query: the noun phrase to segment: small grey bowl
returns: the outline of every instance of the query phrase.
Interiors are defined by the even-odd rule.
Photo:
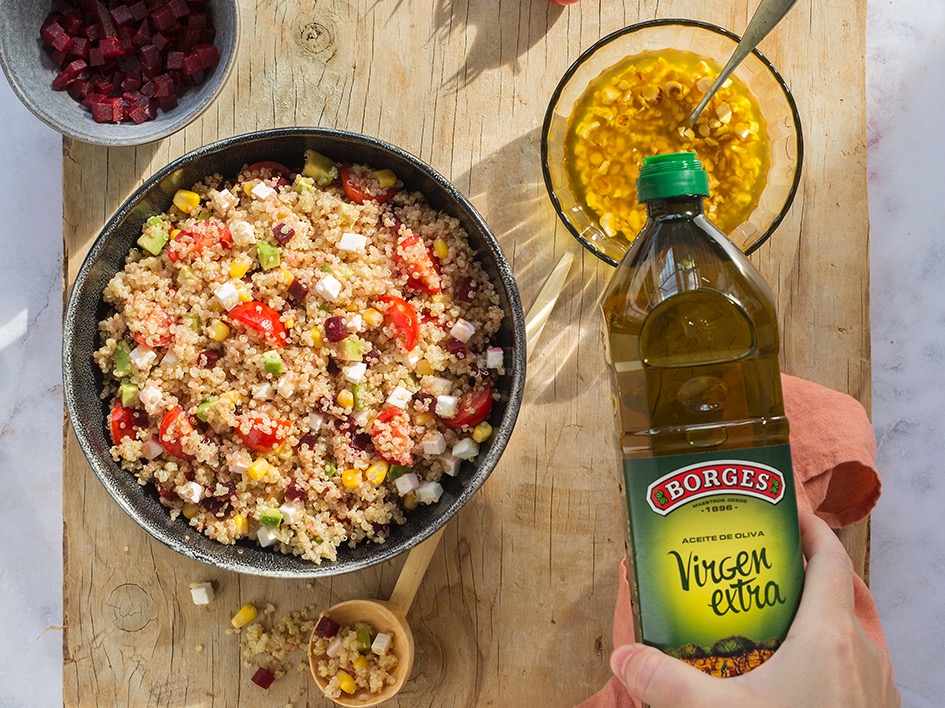
[[[274,577],[320,577],[363,569],[407,551],[442,527],[480,488],[497,463],[511,435],[521,403],[525,379],[526,348],[524,318],[512,270],[493,234],[468,200],[440,174],[411,154],[381,141],[352,133],[316,128],[283,128],[236,136],[202,147],[176,160],[146,180],[111,217],[91,248],[77,275],[64,316],[63,347],[64,398],[70,422],[93,471],[121,508],[151,536],[184,555],[227,570]],[[104,378],[91,356],[99,346],[98,322],[109,313],[101,292],[113,275],[121,269],[147,218],[169,208],[174,192],[216,172],[231,178],[246,164],[270,159],[300,169],[305,149],[314,149],[339,161],[363,162],[375,167],[392,169],[410,190],[422,192],[432,206],[460,220],[479,259],[496,288],[506,315],[495,342],[506,351],[506,372],[493,388],[498,395],[489,418],[495,430],[474,462],[464,462],[458,476],[441,479],[445,491],[437,504],[421,506],[409,514],[404,525],[393,524],[385,544],[362,543],[354,548],[340,547],[337,561],[317,564],[242,540],[236,545],[220,545],[189,526],[182,516],[172,522],[167,509],[160,504],[154,485],[140,486],[134,476],[112,461],[107,420],[110,402],[100,399]]]
[[[41,120],[58,132],[84,142],[108,146],[124,146],[141,145],[164,138],[183,128],[199,116],[212,102],[224,85],[235,64],[239,32],[238,0],[210,0],[208,5],[211,19],[217,32],[215,41],[220,53],[220,62],[200,86],[189,88],[179,99],[179,105],[169,112],[158,111],[156,119],[137,125],[131,123],[111,124],[94,122],[90,112],[69,96],[66,91],[54,91],[50,85],[60,70],[45,51],[40,36],[40,28],[52,8],[52,0],[0,0],[0,64],[15,93],[24,105]]]

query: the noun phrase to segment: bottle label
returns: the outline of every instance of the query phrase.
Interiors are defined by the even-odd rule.
[[[735,676],[759,665],[772,655],[786,635],[797,608],[803,585],[803,569],[789,444],[728,451],[624,460],[632,557],[631,583],[634,583],[643,641],[716,676]]]

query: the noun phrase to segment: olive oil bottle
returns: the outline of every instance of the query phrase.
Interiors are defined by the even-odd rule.
[[[703,198],[709,194],[707,176],[694,153],[676,153],[645,158],[637,185],[640,200],[646,204],[647,221],[615,273],[601,301],[606,352],[613,383],[628,514],[628,569],[637,638],[716,676],[735,676],[754,668],[771,656],[785,636],[801,599],[803,571],[787,422],[784,413],[778,361],[779,339],[774,299],[766,283],[742,253],[703,214]]]

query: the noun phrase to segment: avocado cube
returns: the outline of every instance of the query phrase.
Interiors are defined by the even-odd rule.
[[[314,179],[319,186],[326,186],[332,183],[338,174],[336,163],[325,155],[313,150],[307,150],[305,153],[305,164],[302,171],[303,176]]]
[[[168,232],[156,228],[149,229],[138,238],[137,243],[142,249],[154,256],[159,255],[169,240]]]
[[[130,407],[134,404],[139,392],[139,387],[135,384],[129,381],[123,381],[119,386],[119,396],[123,407]]]
[[[132,368],[132,364],[130,356],[130,350],[126,342],[120,341],[116,344],[115,355],[115,364],[113,372],[117,378],[122,378],[131,374]]]
[[[281,261],[279,248],[272,244],[261,241],[257,243],[257,254],[259,262],[262,268],[267,271],[280,265]]]
[[[259,519],[261,525],[269,527],[278,527],[281,523],[283,516],[281,511],[277,509],[264,509],[261,513]]]
[[[204,401],[197,406],[196,413],[196,417],[203,422],[208,422],[209,418],[209,412],[219,399],[214,397]]]
[[[280,376],[283,372],[283,362],[278,352],[273,350],[262,353],[262,358],[264,369],[266,372],[275,376]]]

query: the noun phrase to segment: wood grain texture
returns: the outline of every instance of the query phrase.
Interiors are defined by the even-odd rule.
[[[108,149],[67,142],[64,147],[64,228],[67,286],[101,225],[133,188],[171,159],[208,141],[259,128],[304,124],[343,128],[378,136],[411,151],[453,180],[489,221],[513,265],[526,307],[536,295],[544,275],[567,249],[577,255],[571,276],[530,365],[525,401],[512,443],[484,489],[448,526],[410,614],[418,647],[413,679],[393,706],[569,706],[590,694],[606,681],[618,563],[623,553],[622,507],[614,461],[609,397],[594,305],[611,269],[580,249],[554,215],[541,181],[538,157],[539,125],[556,80],[581,50],[606,33],[644,18],[692,16],[738,30],[744,28],[756,2],[657,0],[580,3],[565,9],[542,0],[440,0],[435,3],[361,0],[244,0],[239,65],[219,100],[191,127],[153,146]],[[401,560],[352,576],[312,584],[235,576],[180,557],[147,537],[111,502],[67,429],[64,458],[64,696],[66,705],[327,705],[306,673],[290,674],[265,692],[248,681],[254,669],[242,667],[237,638],[223,634],[231,614],[245,601],[273,602],[281,611],[391,592]],[[806,135],[805,173],[792,211],[770,242],[753,259],[776,290],[783,327],[783,370],[850,393],[869,406],[868,235],[865,129],[865,0],[841,0],[825,5],[799,4],[762,47],[795,91]],[[863,571],[869,532],[865,523],[843,535],[859,568]],[[218,597],[208,608],[192,605],[187,584],[213,579]]]

